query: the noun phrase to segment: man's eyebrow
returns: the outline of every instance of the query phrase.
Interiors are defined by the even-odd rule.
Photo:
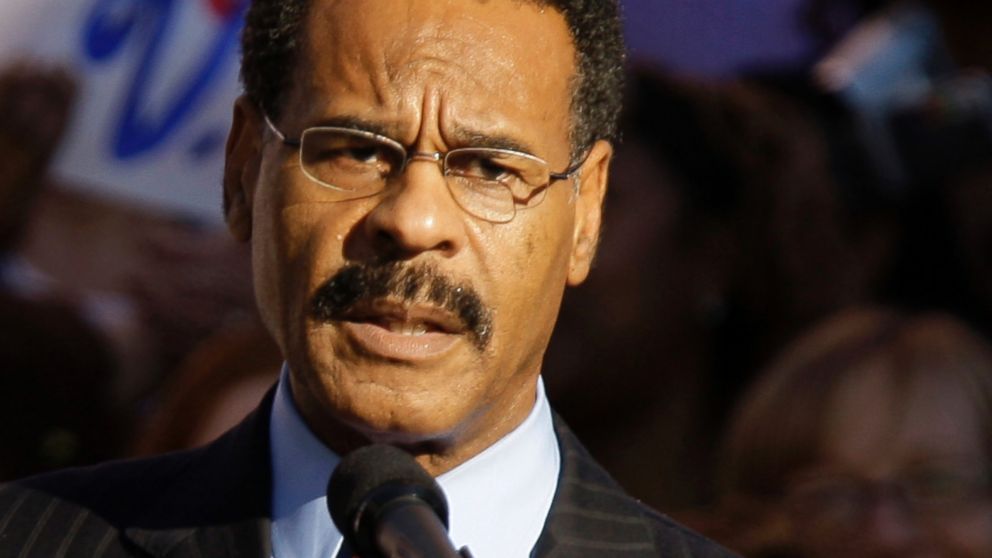
[[[533,147],[519,140],[506,135],[486,133],[462,127],[458,127],[454,130],[453,137],[459,147],[480,147],[511,150],[534,155]],[[350,115],[342,115],[322,119],[315,125],[321,127],[337,127],[365,131],[393,139],[392,131],[389,125]]]
[[[528,154],[534,154],[533,147],[519,140],[506,135],[485,133],[461,127],[456,127],[453,134],[454,138],[460,146],[469,147],[481,147],[516,151]]]
[[[315,127],[337,127],[370,132],[385,137],[392,139],[389,126],[381,123],[354,116],[343,115],[326,118],[319,120]]]

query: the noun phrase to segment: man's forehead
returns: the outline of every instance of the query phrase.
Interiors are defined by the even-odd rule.
[[[310,91],[305,101],[326,100],[333,91],[336,101],[349,98],[373,99],[380,118],[383,110],[402,112],[396,105],[418,103],[430,84],[460,107],[482,117],[485,108],[497,113],[499,107],[527,112],[530,119],[544,119],[558,124],[567,119],[570,91],[575,55],[567,25],[560,12],[516,0],[318,0],[312,7],[306,23],[296,82]],[[310,118],[316,118],[326,107],[313,106]],[[534,102],[543,101],[550,106],[543,109]]]
[[[533,61],[540,60],[534,53],[541,52],[546,57],[562,50],[564,36],[569,63],[574,60],[570,34],[562,13],[533,3],[516,0],[317,0],[311,8],[305,25],[304,50],[309,49],[315,63],[324,57],[338,55],[357,57],[371,51],[372,55],[396,55],[406,51],[423,51],[443,54],[447,49],[471,51],[470,46],[477,46],[475,54],[488,48],[488,58],[493,62],[522,55]],[[524,35],[529,39],[522,45],[518,39]],[[332,46],[334,50],[312,50]]]

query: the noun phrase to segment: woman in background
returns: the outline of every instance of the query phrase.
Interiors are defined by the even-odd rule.
[[[724,471],[723,541],[748,556],[854,557],[992,557],[992,353],[982,339],[953,319],[940,315],[906,316],[880,309],[854,309],[832,317],[791,345],[743,399],[727,438]]]

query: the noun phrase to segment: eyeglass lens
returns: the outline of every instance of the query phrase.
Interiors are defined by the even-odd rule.
[[[848,526],[859,521],[864,513],[881,499],[892,500],[917,514],[939,514],[965,508],[973,503],[991,497],[988,476],[984,473],[966,468],[951,468],[935,466],[913,468],[895,479],[886,481],[870,481],[862,479],[829,476],[810,479],[793,488],[790,495],[792,506],[798,517],[815,521],[823,525]]]
[[[450,151],[443,159],[442,166],[452,196],[465,211],[477,217],[494,222],[506,222],[514,217],[517,204],[528,208],[541,202],[550,179],[549,167],[545,162],[527,154],[504,150],[484,148],[464,148]],[[312,128],[303,133],[301,140],[300,156],[302,169],[310,178],[321,185],[341,193],[341,200],[372,195],[384,189],[388,181],[400,174],[408,162],[406,150],[398,143],[383,137],[363,131],[333,128]]]

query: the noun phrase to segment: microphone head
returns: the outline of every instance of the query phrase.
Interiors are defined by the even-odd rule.
[[[379,514],[396,501],[417,501],[429,506],[439,518],[444,526],[448,528],[448,512],[447,503],[439,484],[409,454],[397,448],[382,443],[359,448],[343,458],[329,479],[327,490],[327,506],[333,521],[350,546],[360,555],[375,555],[373,537]]]

